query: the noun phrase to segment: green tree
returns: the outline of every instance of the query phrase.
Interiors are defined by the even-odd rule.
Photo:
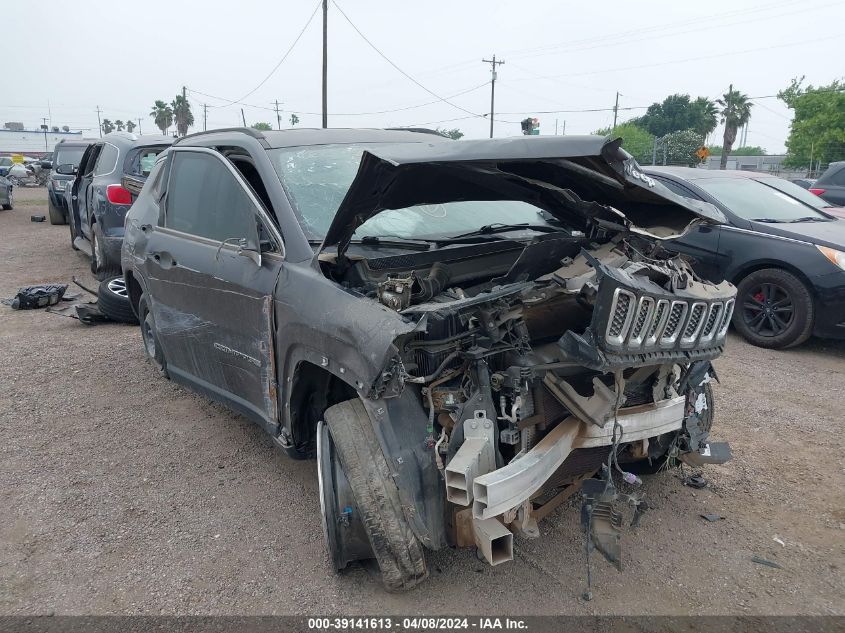
[[[156,125],[161,131],[163,135],[167,135],[167,130],[173,123],[173,111],[170,105],[161,100],[156,100],[150,115],[153,119]]]
[[[454,128],[450,130],[438,128],[435,128],[437,132],[454,140],[457,140],[463,137],[464,135],[458,128]]]
[[[694,129],[701,137],[703,143],[707,136],[714,131],[717,125],[719,112],[715,102],[704,97],[698,97],[692,102],[691,107],[693,115],[691,129]]]
[[[138,125],[131,120],[127,120],[126,125],[126,130],[130,133],[132,133],[135,128]]]
[[[613,134],[613,138],[623,138],[623,148],[635,158],[640,164],[650,164],[652,161],[655,137],[643,128],[630,121],[617,125]],[[595,131],[594,134],[605,136],[611,135],[611,128],[607,127]]]
[[[194,124],[194,117],[191,111],[191,107],[189,101],[181,95],[176,95],[170,105],[173,112],[173,118],[177,128],[177,132],[179,136],[186,136],[189,127]]]
[[[254,129],[264,131],[268,131],[273,129],[271,125],[271,124],[264,122],[256,122],[258,123],[254,123],[251,127]]]
[[[101,124],[102,130],[104,134],[108,134],[114,131],[114,124],[108,119],[103,119]]]
[[[645,114],[631,121],[657,137],[661,137],[669,133],[690,129],[696,130],[701,135],[701,141],[716,128],[718,110],[714,102],[704,97],[699,97],[692,101],[690,95],[684,94],[675,94],[667,97],[660,103],[653,103],[647,110]]]
[[[788,154],[785,164],[798,167],[807,166],[818,161],[824,163],[845,160],[845,79],[835,80],[827,86],[802,86],[804,77],[793,79],[789,87],[779,92],[778,97],[794,112],[786,145]]]
[[[114,124],[117,131],[121,131],[124,129],[125,125],[123,121],[121,120],[115,120]]]
[[[293,112],[290,116],[290,122],[291,126],[294,126],[300,122],[299,117],[294,113]]]
[[[661,140],[661,144],[658,148],[658,161],[664,161],[664,146],[665,148],[665,164],[672,165],[695,166],[701,161],[695,153],[701,146],[702,139],[697,130],[691,129],[674,132],[664,135]]]
[[[64,132],[69,132],[70,130],[69,126],[65,125],[61,127]]]
[[[720,169],[726,169],[728,157],[730,155],[732,146],[736,139],[738,129],[750,121],[752,104],[746,95],[736,90],[730,90],[717,102],[722,108],[721,113],[721,121],[725,126],[723,141],[723,150],[721,156]]]

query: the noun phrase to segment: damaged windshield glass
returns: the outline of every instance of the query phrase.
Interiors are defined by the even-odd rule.
[[[345,195],[357,173],[361,157],[368,144],[351,145],[330,145],[273,149],[268,151],[277,173],[290,197],[301,224],[311,239],[323,239]],[[534,230],[535,225],[548,226],[548,230],[560,230],[545,221],[541,209],[526,202],[510,200],[490,201],[465,200],[440,204],[420,205],[407,208],[387,210],[371,218],[357,229],[352,239],[357,240],[368,237],[390,236],[403,239],[436,239],[476,232],[486,225],[527,225],[522,230]]]

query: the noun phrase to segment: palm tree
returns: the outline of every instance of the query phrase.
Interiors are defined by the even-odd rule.
[[[127,120],[126,125],[126,130],[130,133],[132,133],[135,127],[138,125],[131,120]]]
[[[698,97],[692,102],[691,106],[695,114],[695,117],[693,129],[702,136],[702,142],[706,144],[706,137],[715,130],[718,120],[719,111],[715,102],[705,97]]]
[[[117,131],[122,131],[124,128],[124,122],[121,120],[115,120],[114,124]]]
[[[731,88],[728,93],[724,94],[722,99],[716,101],[722,108],[721,113],[721,122],[725,124],[724,139],[720,165],[721,170],[726,170],[727,160],[739,128],[748,123],[750,117],[752,104],[747,96]]]
[[[177,128],[177,133],[181,136],[187,135],[188,128],[194,124],[194,118],[190,108],[190,104],[185,97],[181,95],[177,95],[171,103],[173,114]]]
[[[103,119],[101,124],[102,128],[104,134],[108,134],[114,131],[114,124],[108,119]]]
[[[170,105],[161,100],[156,100],[150,115],[153,118],[156,125],[161,131],[163,135],[166,135],[168,129],[173,123],[173,111]]]

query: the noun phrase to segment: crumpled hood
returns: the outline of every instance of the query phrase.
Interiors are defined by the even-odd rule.
[[[585,231],[596,225],[648,234],[658,239],[670,239],[684,234],[696,220],[719,224],[727,222],[722,213],[712,205],[679,196],[643,173],[636,161],[621,148],[622,140],[596,136],[555,136],[443,142],[392,144],[383,148],[374,147],[364,152],[357,174],[339,207],[321,247],[338,246],[338,252],[344,251],[357,227],[383,210],[458,201],[517,200],[534,204],[568,225]]]

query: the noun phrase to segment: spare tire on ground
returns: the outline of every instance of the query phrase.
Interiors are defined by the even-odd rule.
[[[98,290],[98,298],[97,305],[100,312],[110,320],[123,323],[138,324],[137,318],[131,307],[129,297],[124,278],[120,276],[111,276],[100,283]]]

